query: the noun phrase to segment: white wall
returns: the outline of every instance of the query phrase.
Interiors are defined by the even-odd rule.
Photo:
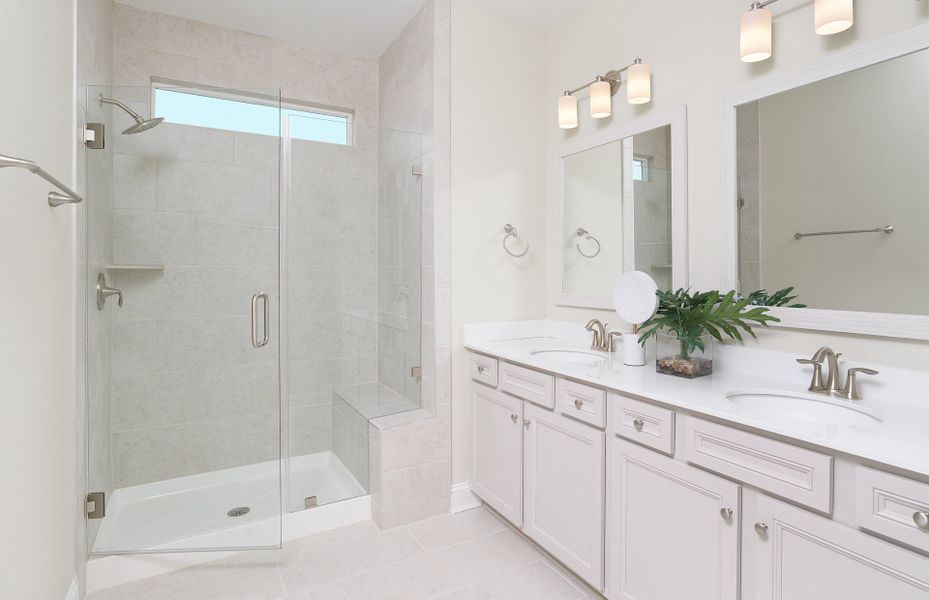
[[[49,208],[46,197],[51,185],[21,169],[5,169],[0,170],[0,275],[3,281],[0,305],[4,341],[0,345],[0,404],[4,413],[0,423],[0,470],[5,492],[0,498],[3,537],[0,543],[0,597],[45,600],[63,600],[74,576],[73,540],[75,468],[74,447],[74,370],[73,365],[74,211],[72,207]],[[74,64],[74,17],[72,0],[38,0],[16,4],[15,17],[0,19],[0,80],[5,84],[0,99],[0,153],[31,159],[65,182],[73,182]]]
[[[546,248],[544,139],[547,124],[557,127],[554,117],[548,118],[544,101],[544,50],[542,30],[497,15],[460,0],[453,0],[451,53],[452,161],[452,316],[453,482],[462,482],[468,479],[467,463],[469,431],[467,355],[462,346],[462,326],[467,323],[495,320],[539,318],[545,315],[545,278]],[[501,243],[504,223],[512,223],[532,248],[524,258],[514,259],[504,253]]]
[[[645,3],[628,0],[591,0],[573,15],[550,30],[547,49],[550,68],[544,103],[548,123],[555,120],[557,98],[563,88],[576,86],[608,68],[624,65],[639,55],[653,68],[653,101],[648,105],[630,106],[619,96],[612,118],[595,121],[586,116],[587,101],[579,102],[580,124],[577,130],[565,133],[552,125],[546,125],[548,157],[558,156],[562,148],[596,132],[625,124],[641,115],[687,105],[688,117],[689,272],[691,285],[697,289],[717,288],[721,280],[720,233],[724,200],[721,196],[720,139],[721,96],[763,77],[790,71],[850,47],[922,24],[929,19],[929,2],[886,3],[879,0],[859,0],[855,3],[856,25],[849,32],[823,38],[814,33],[811,1],[789,0],[770,7],[775,16],[773,59],[757,64],[743,64],[738,59],[738,23],[747,6],[739,2],[688,3],[665,0]],[[849,359],[921,368],[929,361],[929,344],[924,343],[772,329],[761,336],[765,348],[809,354],[824,342],[845,352]],[[591,317],[610,318],[608,312],[560,307],[554,304],[554,283],[548,283],[547,317],[581,321]],[[554,175],[549,169],[549,220],[555,217],[556,184]]]

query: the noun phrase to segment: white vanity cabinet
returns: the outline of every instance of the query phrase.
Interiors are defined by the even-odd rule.
[[[740,485],[629,442],[613,437],[610,441],[610,528],[611,552],[608,560],[611,582],[610,598],[632,600],[737,600],[739,581],[738,567],[740,504]]]
[[[504,517],[517,526],[522,526],[523,520],[523,401],[488,386],[471,382],[472,435],[470,484],[472,491]]]
[[[475,355],[483,370],[472,369],[471,396],[472,436],[470,485],[472,492],[593,587],[602,591],[604,584],[605,432],[589,423],[601,421],[605,392],[599,402],[592,387],[567,383],[573,395],[564,390],[562,396],[571,400],[560,407],[570,418],[555,408],[555,378],[548,374],[503,362],[489,363],[487,357]],[[498,388],[483,384],[489,372],[499,373]]]
[[[603,374],[588,382],[570,369],[563,375],[511,363],[489,355],[475,354],[471,371],[472,434],[471,491],[585,581],[614,600],[929,600],[929,479],[899,469],[894,474],[862,458],[675,407],[666,392],[653,402],[640,385],[634,395],[602,387]]]
[[[524,516],[523,531],[538,544],[581,577],[599,589],[603,588],[605,435],[602,431],[564,416],[528,403],[524,408],[525,427],[524,448]]]
[[[884,542],[860,531],[782,501],[759,495],[753,521],[743,524],[747,529],[745,538],[754,546],[744,556],[752,558],[743,565],[755,582],[743,595],[754,600],[868,600],[872,599],[901,600],[929,600],[929,559]]]

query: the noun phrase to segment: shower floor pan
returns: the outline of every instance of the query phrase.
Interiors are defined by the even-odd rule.
[[[92,554],[130,553],[145,550],[162,552],[277,545],[281,535],[280,512],[281,503],[278,483],[280,462],[261,463],[117,489],[107,503],[107,516],[101,521]],[[334,453],[328,451],[296,457],[291,462],[291,491],[287,506],[302,506],[306,497],[315,495],[319,505],[364,495],[366,491]],[[249,508],[242,516],[228,516],[231,509]]]

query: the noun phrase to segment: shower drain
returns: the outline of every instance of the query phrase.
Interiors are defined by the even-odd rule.
[[[238,517],[242,516],[246,514],[250,511],[250,507],[246,507],[238,507],[230,509],[227,513],[227,516],[232,517]]]

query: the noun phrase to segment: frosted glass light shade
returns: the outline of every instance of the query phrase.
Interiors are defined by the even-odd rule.
[[[609,117],[611,113],[611,85],[608,81],[598,80],[590,86],[590,116],[597,119]]]
[[[766,8],[755,8],[744,14],[741,20],[740,39],[740,57],[743,62],[758,62],[769,58],[772,53],[772,13]]]
[[[630,66],[627,71],[627,101],[631,104],[644,104],[650,102],[651,96],[651,73],[649,65],[642,63],[637,63]]]
[[[559,98],[558,103],[559,127],[563,129],[572,129],[578,127],[577,98],[571,95],[564,95]]]
[[[816,33],[820,35],[829,35],[838,33],[847,30],[854,24],[853,9],[853,0],[816,0],[814,7],[815,29]]]

